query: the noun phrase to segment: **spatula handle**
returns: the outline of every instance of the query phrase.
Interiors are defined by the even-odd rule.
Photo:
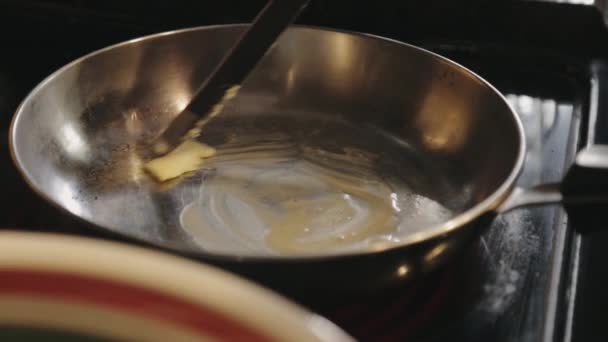
[[[295,19],[304,7],[308,4],[310,0],[270,0],[254,21],[233,46],[212,73],[198,89],[186,109],[176,117],[158,140],[157,143],[164,143],[165,148],[159,149],[156,154],[163,154],[173,149],[181,140],[184,135],[194,126],[196,122],[205,119],[214,106],[222,101],[226,91],[233,86],[241,84],[275,42],[280,35]]]

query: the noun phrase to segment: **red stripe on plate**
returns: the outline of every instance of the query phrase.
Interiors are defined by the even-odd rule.
[[[0,293],[23,294],[32,294],[86,302],[105,307],[110,307],[139,315],[171,322],[184,326],[203,334],[223,339],[243,341],[270,341],[270,339],[258,332],[209,308],[194,304],[178,298],[153,290],[120,283],[111,280],[94,278],[79,275],[64,273],[4,269],[0,271]]]

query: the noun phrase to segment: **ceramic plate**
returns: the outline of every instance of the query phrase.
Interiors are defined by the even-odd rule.
[[[282,297],[243,279],[215,268],[164,253],[119,243],[56,234],[1,231],[0,236],[0,341],[56,340],[73,341],[351,341],[352,339],[329,321],[290,302]]]

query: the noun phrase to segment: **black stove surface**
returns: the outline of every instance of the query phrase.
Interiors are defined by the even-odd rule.
[[[582,237],[575,233],[559,205],[515,210],[500,216],[465,256],[426,278],[402,288],[365,297],[328,299],[312,294],[303,304],[324,314],[360,340],[483,341],[557,341],[605,339],[601,329],[602,319],[593,308],[594,299],[607,303],[603,292],[606,277],[596,277],[602,258],[601,241],[608,241],[605,233]],[[504,1],[491,8],[476,1],[457,6],[434,2],[412,2],[405,5],[400,2],[382,1],[358,3],[335,1],[314,1],[299,22],[377,34],[416,44],[451,58],[479,74],[502,91],[523,120],[527,141],[527,160],[518,185],[525,186],[560,180],[580,145],[608,138],[608,129],[595,131],[588,114],[597,93],[608,78],[608,73],[593,71],[591,60],[605,58],[608,42],[600,11],[592,6],[557,5],[549,3]],[[37,83],[54,70],[73,59],[107,45],[146,34],[188,26],[250,21],[264,1],[236,2],[174,1],[143,6],[143,2],[133,1],[128,5],[112,1],[89,5],[81,1],[0,1],[0,43],[3,47],[0,57],[0,130],[2,146],[0,150],[1,183],[6,199],[0,209],[0,226],[28,230],[41,230],[110,238],[101,232],[90,230],[72,218],[59,212],[32,193],[19,176],[10,159],[7,134],[11,117],[18,104]],[[593,120],[596,126],[603,120]]]

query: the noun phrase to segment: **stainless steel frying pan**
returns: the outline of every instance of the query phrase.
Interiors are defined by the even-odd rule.
[[[178,213],[193,200],[201,181],[201,177],[190,177],[167,189],[160,188],[140,170],[148,155],[142,144],[153,139],[187,103],[192,93],[218,62],[245,27],[239,24],[198,28],[158,34],[109,47],[79,59],[57,71],[37,86],[18,108],[11,127],[10,143],[15,163],[31,187],[45,199],[94,226],[143,242],[218,264],[273,286],[305,284],[310,287],[367,287],[385,286],[431,270],[462,250],[496,214],[523,205],[560,201],[564,198],[559,185],[547,185],[525,190],[513,188],[524,159],[524,134],[517,116],[497,90],[469,70],[440,56],[407,44],[367,35],[314,28],[298,27],[289,29],[247,80],[231,108],[227,108],[222,125],[231,129],[250,127],[296,130],[306,124],[301,119],[314,115],[328,120],[347,120],[360,127],[380,129],[404,141],[403,155],[412,156],[412,168],[396,170],[412,181],[415,190],[449,207],[457,213],[449,221],[411,234],[400,241],[377,245],[369,251],[336,255],[317,255],[306,257],[262,257],[214,254],[201,250],[181,228]],[[606,167],[603,148],[596,148],[579,154],[577,174]],[[587,196],[589,183],[572,181],[572,203],[601,200],[602,196]]]

